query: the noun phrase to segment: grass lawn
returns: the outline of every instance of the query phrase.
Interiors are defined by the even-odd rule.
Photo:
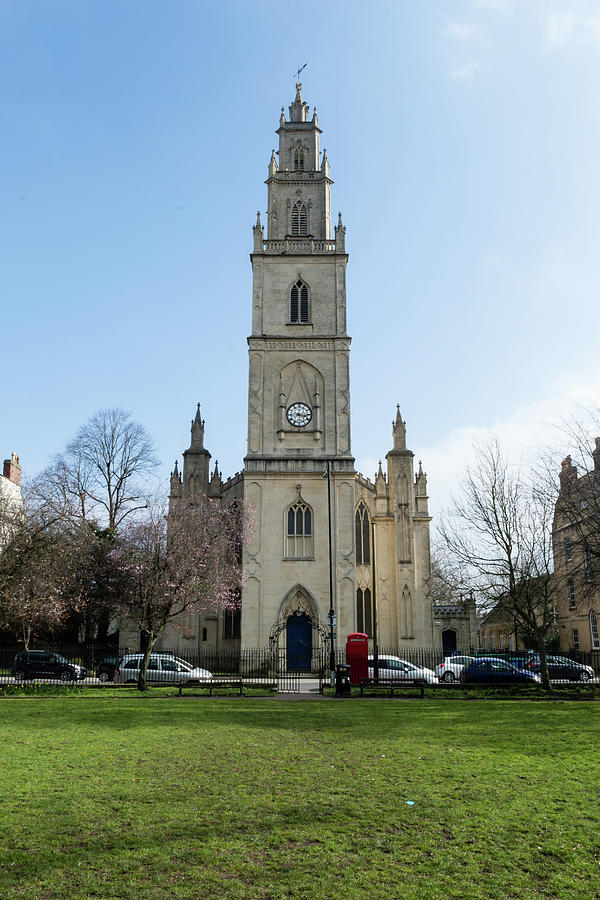
[[[336,900],[407,900],[427,898],[600,898],[600,709],[596,703],[567,702],[408,700],[279,701],[266,699],[112,698],[92,695],[38,699],[8,697],[0,702],[2,800],[0,807],[0,898],[126,898],[131,900],[325,898]]]

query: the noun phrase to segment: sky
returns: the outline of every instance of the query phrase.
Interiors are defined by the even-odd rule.
[[[496,434],[516,455],[556,439],[556,421],[585,404],[598,404],[599,275],[600,0],[317,0],[288,5],[268,0],[171,0],[0,0],[0,378],[0,459],[18,451],[25,476],[36,476],[95,411],[118,406],[130,411],[155,439],[163,482],[187,445],[197,401],[206,423],[206,445],[226,477],[242,468],[247,436],[247,337],[251,330],[251,227],[266,204],[265,179],[281,111],[294,99],[295,70],[304,64],[303,97],[317,112],[333,174],[333,216],[341,209],[347,230],[353,450],[358,470],[371,477],[392,445],[391,424],[398,403],[407,424],[407,442],[426,471],[433,513],[445,506],[475,442]]]

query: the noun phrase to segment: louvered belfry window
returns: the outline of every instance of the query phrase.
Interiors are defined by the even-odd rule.
[[[294,169],[297,171],[304,171],[304,151],[296,149],[294,152]]]
[[[307,206],[301,201],[296,201],[292,207],[291,214],[291,234],[295,236],[308,235],[307,216]]]
[[[290,298],[290,323],[307,323],[309,320],[309,302],[308,287],[300,279],[291,287]]]

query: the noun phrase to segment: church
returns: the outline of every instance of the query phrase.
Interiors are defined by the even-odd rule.
[[[259,213],[253,229],[252,272],[252,324],[248,344],[249,355],[247,452],[242,471],[224,480],[205,445],[205,425],[198,406],[181,472],[177,463],[171,477],[171,497],[203,494],[227,500],[241,497],[254,514],[254,529],[243,547],[244,583],[239,612],[201,616],[197,627],[171,631],[162,638],[163,649],[187,650],[279,647],[295,668],[306,668],[327,643],[330,611],[336,617],[335,642],[342,649],[350,632],[365,632],[372,642],[376,628],[379,648],[395,651],[441,646],[440,630],[435,628],[431,597],[430,530],[426,476],[406,442],[406,426],[398,406],[392,423],[390,448],[373,481],[356,472],[351,446],[350,387],[350,340],[346,325],[346,229],[340,213],[332,228],[330,161],[320,147],[321,130],[315,108],[310,116],[299,81],[287,117],[282,107],[278,131],[279,147],[268,163],[268,215],[266,237]]]

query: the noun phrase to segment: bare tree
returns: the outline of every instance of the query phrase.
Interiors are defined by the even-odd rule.
[[[545,643],[555,626],[555,598],[557,586],[553,573],[552,544],[552,526],[554,503],[546,492],[542,490],[522,471],[509,465],[497,441],[484,446],[475,447],[475,463],[467,469],[461,485],[462,491],[440,526],[440,534],[454,563],[454,570],[460,569],[464,590],[473,590],[483,608],[507,612],[518,630],[532,636],[540,655],[542,678],[545,688],[550,689],[546,658]]]
[[[154,443],[142,425],[133,421],[130,414],[119,408],[100,411],[90,418],[69,443],[64,453],[60,454],[43,474],[37,487],[44,501],[51,501],[60,508],[69,505],[72,515],[84,521],[95,519],[114,533],[130,514],[147,506],[147,488],[141,479],[157,467]]]
[[[122,579],[122,606],[124,615],[137,624],[146,639],[145,653],[139,675],[138,688],[145,690],[147,668],[152,649],[168,624],[183,625],[183,617],[190,613],[198,614],[208,609],[216,611],[234,609],[238,606],[242,574],[241,559],[242,523],[242,508],[239,502],[226,503],[201,497],[197,498],[171,500],[168,516],[165,505],[150,507],[143,519],[126,525],[119,536],[115,550]]]

